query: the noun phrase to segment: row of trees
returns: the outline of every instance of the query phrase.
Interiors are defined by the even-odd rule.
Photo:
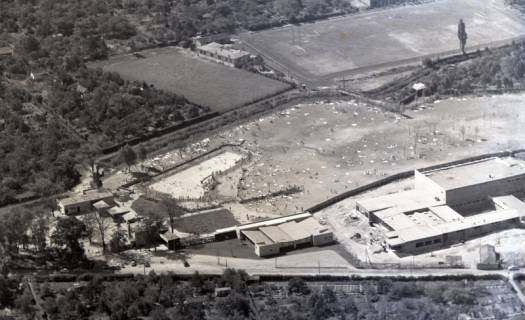
[[[488,90],[496,90],[523,89],[525,82],[525,44],[522,42],[518,42],[507,48],[496,49],[492,50],[487,49],[477,52],[477,56],[469,61],[458,64],[441,64],[436,61],[426,60],[424,63],[426,68],[433,69],[430,74],[417,80],[426,84],[426,88],[423,93],[424,96],[441,96],[469,94],[475,92],[482,92]],[[407,83],[407,87],[395,93],[393,97],[395,101],[402,101],[407,97],[413,94],[411,87],[413,82]]]

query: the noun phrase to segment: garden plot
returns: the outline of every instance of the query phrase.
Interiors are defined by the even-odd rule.
[[[244,156],[238,153],[227,151],[204,161],[196,165],[174,174],[152,184],[150,188],[158,192],[168,194],[178,199],[198,199],[203,198],[208,188],[209,178],[214,174],[221,173],[233,167],[242,160]]]

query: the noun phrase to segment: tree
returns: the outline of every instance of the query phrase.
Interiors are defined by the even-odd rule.
[[[8,213],[4,221],[6,245],[6,249],[11,252],[18,252],[19,247],[21,244],[24,245],[27,239],[26,231],[28,230],[32,216],[30,212],[23,208],[16,208]]]
[[[140,145],[138,149],[138,159],[141,161],[145,161],[147,158],[148,152],[146,148],[142,145]]]
[[[289,293],[300,294],[307,294],[311,291],[310,290],[303,279],[298,277],[293,277],[295,278],[291,278],[288,282],[288,291]]]
[[[121,149],[120,154],[120,158],[128,167],[128,169],[136,162],[137,158],[137,156],[134,150],[128,145],[125,146],[125,147]]]
[[[180,217],[185,213],[184,209],[180,206],[179,206],[177,202],[174,198],[170,196],[167,196],[162,198],[161,203],[166,207],[166,211],[168,215],[171,229],[171,232],[175,231],[174,230],[174,219]]]
[[[0,310],[12,306],[14,302],[14,287],[13,282],[6,277],[0,275]]]
[[[16,307],[24,314],[30,317],[34,314],[35,310],[34,304],[34,300],[31,292],[27,286],[26,287],[21,295],[16,298],[15,303]]]
[[[466,31],[466,27],[465,24],[461,18],[458,25],[458,37],[460,45],[460,48],[463,54],[466,54],[465,49],[467,41],[468,36]]]
[[[106,246],[105,235],[109,228],[111,223],[110,218],[100,213],[96,213],[94,214],[93,214],[95,225],[100,237],[103,250],[104,254],[106,251]]]
[[[228,268],[223,272],[222,279],[224,281],[225,285],[230,287],[234,290],[241,293],[244,293],[246,289],[246,282],[248,279],[248,274],[243,270],[237,270],[230,268]]]
[[[79,220],[84,223],[84,224],[86,228],[86,235],[88,238],[89,243],[92,244],[92,238],[97,226],[94,214],[86,214],[79,217]]]
[[[119,229],[114,232],[110,241],[110,251],[116,253],[121,251],[124,249],[126,242],[125,232]]]
[[[0,241],[0,275],[7,275],[9,271],[9,267],[11,262],[11,257],[9,253],[5,248],[3,244]],[[0,231],[1,233],[1,228]]]
[[[241,316],[247,317],[250,311],[250,307],[249,300],[244,296],[237,293],[232,294],[219,300],[217,304],[218,309],[223,315],[229,319],[238,314],[243,315]]]
[[[80,221],[74,217],[68,217],[64,218],[59,218],[56,228],[51,237],[51,242],[61,250],[64,255],[64,257],[70,261],[84,260],[84,250],[80,244],[79,241],[86,231],[86,226]]]
[[[47,236],[49,229],[48,222],[43,215],[39,215],[39,216],[32,220],[30,228],[31,232],[31,242],[36,248],[39,252],[43,252],[46,248],[47,244]]]

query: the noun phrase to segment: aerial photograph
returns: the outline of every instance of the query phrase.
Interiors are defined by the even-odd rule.
[[[0,320],[492,320],[525,320],[525,0],[0,0]]]

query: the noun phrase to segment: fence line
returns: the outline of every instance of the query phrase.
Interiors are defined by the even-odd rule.
[[[335,196],[309,208],[305,211],[312,213],[315,213],[324,209],[338,202],[365,192],[385,185],[396,181],[413,176],[415,171],[411,170],[398,173],[373,182],[356,188]],[[418,171],[428,171],[466,163],[485,159],[493,157],[497,157],[514,156],[515,154],[525,152],[525,149],[519,149],[515,150],[512,150],[501,152],[485,154],[461,159],[418,169]]]

